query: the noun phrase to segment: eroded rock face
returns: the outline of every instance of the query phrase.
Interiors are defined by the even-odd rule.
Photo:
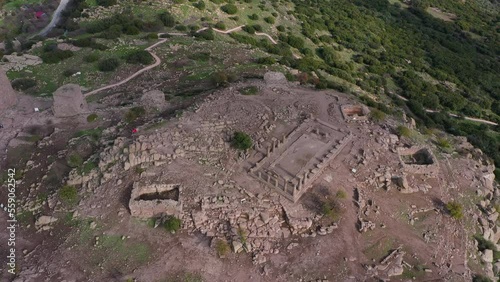
[[[17,100],[16,94],[10,83],[10,82],[6,75],[4,70],[0,68],[0,110],[4,110],[11,107],[16,104]]]
[[[68,84],[64,85],[57,89],[53,96],[54,97],[53,112],[56,117],[69,117],[88,112],[88,107],[83,94],[82,94],[80,86],[75,84]]]

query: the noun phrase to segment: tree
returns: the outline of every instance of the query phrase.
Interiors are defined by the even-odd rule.
[[[243,150],[249,149],[252,145],[252,141],[251,137],[247,134],[243,132],[237,131],[236,133],[235,131],[233,138],[231,142],[232,146],[236,148],[236,149]]]
[[[152,64],[154,60],[150,53],[144,50],[136,50],[127,55],[127,63],[132,64],[140,64],[147,65]]]

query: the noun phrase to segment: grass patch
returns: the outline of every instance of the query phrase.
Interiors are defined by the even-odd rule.
[[[125,121],[129,123],[130,123],[138,119],[139,118],[144,116],[146,112],[144,108],[142,107],[132,107],[125,115]]]
[[[258,88],[255,86],[249,86],[247,87],[246,87],[238,89],[239,92],[243,95],[254,95],[258,93]]]
[[[92,140],[97,141],[99,140],[102,134],[103,129],[102,129],[98,127],[97,128],[85,130],[78,131],[75,135],[75,137],[80,137],[87,136],[91,137]]]
[[[72,153],[74,154],[69,155],[67,159],[67,164],[72,168],[80,167],[83,163],[84,162],[82,157],[78,154],[76,153]]]
[[[58,194],[61,201],[62,202],[67,205],[71,206],[75,205],[78,201],[78,193],[77,189],[73,186],[65,185],[60,189]]]
[[[230,247],[226,240],[222,239],[215,239],[217,240],[215,244],[215,249],[217,253],[217,255],[221,258],[225,257],[229,252],[230,251]]]
[[[463,207],[460,203],[456,202],[450,202],[446,204],[446,209],[451,216],[453,218],[458,220],[463,218]]]
[[[88,161],[84,163],[79,169],[80,174],[85,175],[89,174],[93,169],[98,167],[97,163],[96,163],[92,161]]]
[[[91,115],[87,116],[87,122],[91,123],[97,120],[98,116],[97,114],[93,113],[94,114],[89,114]]]
[[[177,232],[181,227],[182,221],[178,218],[171,216],[166,220],[164,224],[164,228],[168,231],[173,234]]]
[[[406,137],[408,138],[412,136],[412,130],[402,125],[401,125],[396,128],[396,130],[397,134],[401,137]]]

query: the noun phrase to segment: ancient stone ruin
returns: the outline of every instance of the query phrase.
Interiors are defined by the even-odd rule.
[[[54,97],[53,112],[56,117],[69,117],[88,112],[88,107],[83,94],[82,94],[80,86],[75,84],[68,84],[64,85],[57,89],[53,96]]]
[[[164,215],[174,215],[179,216],[182,212],[182,205],[180,198],[181,186],[178,184],[147,184],[135,182],[133,188],[129,205],[131,215],[141,218],[147,218],[158,217]]]
[[[250,168],[250,174],[257,179],[278,192],[291,201],[296,202],[311,185],[322,172],[329,162],[334,159],[351,138],[350,134],[337,128],[329,123],[316,119],[307,119],[302,124],[280,139],[273,138],[271,143],[264,148],[257,144],[253,159],[259,160]]]
[[[6,75],[4,71],[0,68],[0,110],[4,110],[16,104],[17,101],[16,94],[10,83],[10,82]]]
[[[357,105],[348,104],[344,105],[341,105],[341,111],[344,118],[347,122],[354,121],[365,121],[368,119],[368,115],[370,111],[365,105]]]
[[[434,175],[439,171],[439,167],[436,159],[432,153],[428,148],[416,147],[409,148],[398,148],[398,153],[400,160],[401,164],[406,172],[410,173],[419,174],[427,174]]]

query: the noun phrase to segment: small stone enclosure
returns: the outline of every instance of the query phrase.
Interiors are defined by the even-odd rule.
[[[437,173],[439,169],[438,165],[437,160],[430,150],[424,147],[413,147],[409,148],[398,148],[398,153],[400,160],[400,162],[406,172],[410,173],[421,174],[429,174],[433,175]]]
[[[140,218],[147,218],[156,217],[164,215],[172,215],[179,216],[182,212],[182,204],[180,200],[181,185],[177,184],[146,184],[135,182],[133,188],[129,204],[131,215]]]
[[[359,105],[345,104],[346,105],[341,105],[341,112],[343,116],[344,119],[349,122],[352,121],[365,121],[368,119],[368,115],[370,111],[367,107],[363,105]]]

